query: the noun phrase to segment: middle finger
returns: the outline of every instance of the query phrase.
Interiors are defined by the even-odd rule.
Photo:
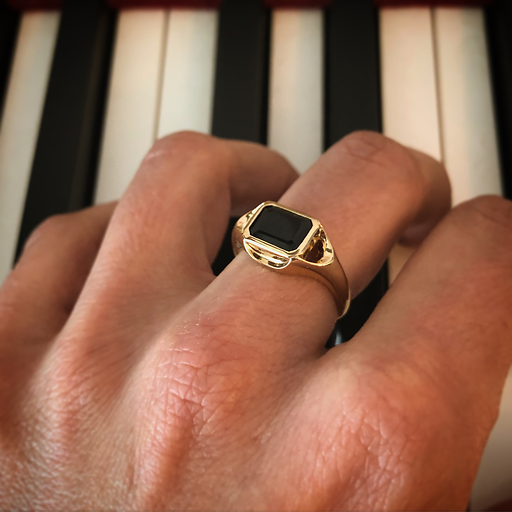
[[[296,178],[297,174],[288,162],[277,153],[257,144],[223,140],[191,132],[181,132],[158,141],[145,158],[133,182],[121,200],[112,219],[90,279],[86,286],[85,295],[108,297],[112,305],[131,296],[139,303],[141,290],[147,303],[158,301],[170,312],[177,309],[205,287],[214,278],[211,267],[221,243],[231,213],[241,213],[269,197],[278,198]]]

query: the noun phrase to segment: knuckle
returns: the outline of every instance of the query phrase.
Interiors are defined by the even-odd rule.
[[[60,411],[59,416],[66,416],[69,411],[76,409],[74,405],[87,403],[86,382],[87,384],[87,372],[85,362],[82,358],[77,357],[76,351],[71,350],[69,345],[61,346],[57,347],[51,356],[49,363],[50,371],[40,386],[44,391],[47,403],[52,405],[50,408],[55,412]]]
[[[246,393],[250,393],[248,384],[262,371],[262,357],[257,348],[240,342],[236,336],[236,321],[229,317],[227,312],[214,312],[206,314],[199,312],[177,324],[173,330],[171,345],[166,338],[155,347],[158,377],[154,382],[163,384],[166,390],[154,389],[155,396],[166,396],[165,403],[168,408],[171,404],[172,415],[195,421],[196,425],[206,423],[214,414],[217,422],[230,415],[236,403],[240,403]]]
[[[474,432],[474,420],[454,397],[455,393],[447,392],[446,383],[441,382],[424,366],[424,362],[397,359],[384,356],[368,359],[357,370],[359,379],[355,379],[356,393],[351,393],[345,403],[356,410],[360,421],[348,425],[356,435],[355,440],[366,449],[374,472],[379,479],[368,478],[368,486],[388,484],[397,479],[410,478],[419,460],[426,461],[432,460],[433,454],[444,454],[448,445],[457,453],[466,453],[471,460],[478,439]]]
[[[118,402],[120,397],[115,392],[115,377],[108,376],[101,364],[93,366],[89,357],[67,345],[57,348],[46,360],[45,365],[35,375],[30,385],[30,394],[34,401],[38,403],[41,413],[38,419],[37,428],[50,434],[48,439],[53,453],[58,460],[70,460],[79,439],[83,437],[84,432],[93,431],[112,405],[114,399]]]
[[[401,423],[400,431],[410,437],[414,437],[419,440],[429,436],[434,436],[447,424],[451,424],[461,413],[459,404],[451,398],[450,393],[446,393],[446,382],[436,378],[432,375],[432,368],[427,368],[424,359],[420,364],[414,357],[405,359],[391,361],[386,357],[382,358],[376,357],[367,362],[365,369],[367,373],[365,398],[362,400],[368,410],[373,412],[367,417],[372,421],[378,421],[380,430],[390,430],[396,428],[396,422]]]
[[[66,235],[69,231],[70,227],[73,223],[74,214],[62,214],[53,216],[46,219],[34,229],[28,238],[23,249],[25,250],[42,240],[51,240],[58,239]]]
[[[49,433],[47,441],[57,459],[64,460],[68,459],[81,426],[82,414],[82,409],[79,405],[81,401],[77,394],[81,391],[76,381],[76,375],[71,374],[67,365],[54,362],[48,375],[44,375],[40,372],[36,373],[31,384],[30,394],[34,402],[38,404],[39,412],[37,420],[34,425],[37,430]]]
[[[158,161],[164,160],[168,162],[170,158],[181,164],[185,163],[206,164],[206,169],[219,169],[223,167],[210,164],[219,162],[225,163],[233,157],[233,153],[230,149],[229,145],[226,141],[201,133],[190,131],[180,131],[164,137],[156,142],[145,158],[145,162],[157,160]],[[190,168],[185,168],[179,165],[175,167],[181,169],[185,172],[190,172]]]
[[[162,148],[170,147],[175,148],[177,147],[185,151],[190,150],[194,151],[198,149],[198,147],[209,144],[213,137],[205,134],[189,130],[183,130],[164,136],[156,141],[153,147]]]
[[[494,233],[500,236],[512,232],[512,202],[499,196],[488,195],[479,197],[466,202],[454,208],[453,212],[457,219],[471,228],[480,228],[489,233]]]
[[[123,377],[126,360],[129,356],[127,352],[118,352],[113,359],[109,343],[116,343],[118,334],[112,331],[106,336],[99,332],[97,325],[105,325],[105,315],[98,313],[89,314],[83,316],[83,322],[70,329],[65,329],[54,338],[52,349],[44,356],[44,363],[36,373],[32,390],[40,402],[47,405],[47,409],[53,412],[51,416],[55,423],[55,427],[62,427],[65,431],[70,425],[77,426],[96,413],[102,414],[112,399],[117,399],[116,387]]]
[[[424,184],[425,178],[418,162],[404,146],[376,132],[358,131],[347,136],[338,143],[338,150],[347,153],[352,161],[353,168],[359,173],[364,173],[366,178],[372,180],[379,187],[383,186],[401,190],[405,188],[408,193],[420,191]]]
[[[479,284],[480,294],[484,293],[488,296],[487,300],[493,303],[501,303],[500,307],[495,309],[495,313],[502,311],[505,304],[509,304],[512,270],[512,263],[510,256],[512,249],[512,202],[497,196],[482,196],[461,204],[452,210],[448,218],[445,237],[455,238],[463,249],[455,249],[460,257],[460,270],[472,274],[472,282]]]
[[[35,231],[43,234],[47,236],[51,236],[57,234],[59,234],[69,226],[70,222],[70,216],[63,214],[59,215],[52,216],[43,221],[36,229]]]
[[[167,194],[172,193],[178,183],[182,184],[190,194],[202,194],[208,191],[221,193],[226,187],[226,183],[233,169],[237,164],[237,156],[228,142],[208,135],[189,131],[184,131],[169,135],[157,141],[144,159],[135,179],[137,185],[135,189],[154,189],[158,184],[159,190],[158,197],[162,197]]]
[[[360,389],[363,378],[365,391],[361,400],[368,410],[377,411],[379,421],[393,421],[398,418],[403,426],[403,431],[411,431],[417,439],[422,440],[435,438],[446,425],[459,425],[470,424],[474,425],[475,442],[481,441],[490,431],[498,410],[499,401],[493,399],[490,386],[482,387],[482,380],[478,381],[468,378],[466,372],[453,370],[448,360],[439,359],[438,353],[425,351],[421,343],[416,346],[412,344],[403,354],[401,358],[393,358],[386,354],[374,355],[366,359],[357,369]],[[436,331],[427,329],[423,334],[434,337]]]
[[[338,144],[344,145],[353,155],[362,158],[368,158],[381,151],[385,148],[389,139],[382,135],[376,132],[366,131],[355,131],[341,139]]]

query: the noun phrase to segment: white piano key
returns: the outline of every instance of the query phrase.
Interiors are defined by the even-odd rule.
[[[110,83],[106,117],[95,200],[100,203],[118,199],[123,194],[138,168],[143,158],[155,140],[157,130],[162,71],[168,15],[165,10],[128,10],[120,13],[117,30],[111,79]]]
[[[207,133],[211,132],[214,86],[214,78],[218,23],[218,12],[214,10],[205,10],[171,9],[170,14],[166,45],[158,137],[181,130],[191,130]]]
[[[380,16],[381,67],[383,120],[384,133],[399,142],[429,154],[441,160],[441,145],[439,127],[433,36],[431,13],[429,8],[390,9],[381,9]]]
[[[43,109],[60,19],[60,14],[56,12],[34,12],[24,14],[21,21],[9,82],[0,133],[0,284],[5,279],[13,264],[20,226]]]
[[[469,8],[435,8],[434,14],[440,105],[440,115],[444,152],[444,161],[451,179],[453,190],[453,203],[457,204],[473,197],[484,194],[502,194],[500,172],[487,49],[483,13],[481,9]]]
[[[445,164],[451,179],[453,200],[456,204],[482,194],[502,194],[498,153],[483,13],[481,9],[460,8],[456,9],[435,8],[434,19],[442,132]],[[472,509],[480,511],[512,496],[512,373],[508,379],[502,399],[500,416],[487,445],[472,494]]]
[[[385,134],[403,144],[424,152],[438,159],[442,159],[442,153],[439,123],[432,17],[430,8],[409,8],[405,9],[380,9],[381,72],[383,123],[383,130]],[[388,261],[389,277],[391,283],[412,253],[412,249],[397,245],[393,250]]]
[[[270,147],[280,152],[289,159],[299,172],[304,172],[323,153],[323,12],[318,9],[284,9],[272,11],[270,83],[268,142]]]

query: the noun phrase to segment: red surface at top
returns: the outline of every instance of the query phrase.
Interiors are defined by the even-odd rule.
[[[332,0],[264,0],[265,6],[272,8],[313,8],[328,7],[331,3]]]
[[[218,8],[222,0],[107,0],[108,4],[115,8],[136,8],[173,7],[206,8]],[[63,0],[7,0],[8,4],[17,9],[25,10],[42,9],[58,9],[62,7]]]
[[[62,0],[7,0],[7,3],[11,6],[17,9],[26,10],[37,9],[60,9],[62,5]]]
[[[163,7],[218,8],[223,0],[107,0],[110,5],[115,8],[142,8]],[[439,5],[454,6],[480,6],[492,4],[494,0],[374,0],[375,4],[380,7],[389,6]],[[327,7],[331,4],[331,0],[262,0],[268,8],[288,8]],[[63,0],[7,0],[8,4],[15,8],[24,10],[31,9],[57,9],[61,8]]]
[[[221,4],[222,0],[107,0],[111,6],[118,8],[141,7],[160,7],[164,6],[196,7],[208,7],[213,8],[217,7]],[[326,7],[331,4],[331,0],[262,0],[266,6],[271,8],[296,7]]]
[[[144,8],[167,7],[201,8],[218,8],[222,0],[107,0],[109,5],[115,8]]]
[[[374,0],[375,4],[380,7],[393,6],[399,7],[408,6],[482,6],[489,5],[495,1],[493,0]]]

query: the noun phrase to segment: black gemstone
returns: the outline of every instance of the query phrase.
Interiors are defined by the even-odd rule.
[[[290,252],[296,250],[311,229],[312,225],[312,221],[306,217],[290,212],[279,207],[270,205],[263,208],[250,227],[250,234],[254,237]]]

